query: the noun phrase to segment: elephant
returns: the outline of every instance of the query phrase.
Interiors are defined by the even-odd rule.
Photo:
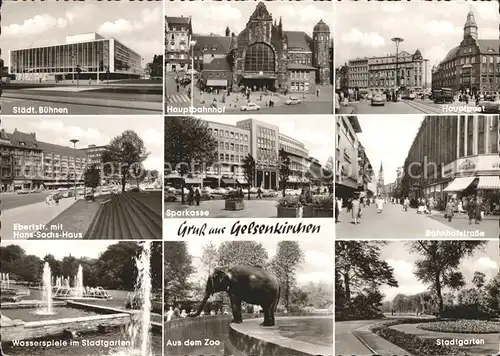
[[[213,273],[208,277],[204,297],[200,305],[195,313],[188,316],[194,317],[199,316],[210,296],[217,292],[227,292],[230,298],[233,317],[232,323],[242,323],[241,303],[244,301],[250,304],[259,305],[263,308],[264,316],[264,320],[261,326],[275,326],[275,313],[280,296],[280,284],[278,279],[273,275],[259,268],[244,266],[236,266],[226,270],[218,268],[214,269]]]

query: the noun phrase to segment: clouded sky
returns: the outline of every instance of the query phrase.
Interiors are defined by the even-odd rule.
[[[35,255],[42,259],[48,254],[52,254],[57,259],[61,259],[71,254],[76,258],[86,257],[91,258],[98,258],[100,254],[104,252],[110,245],[118,243],[115,241],[101,241],[97,240],[93,241],[88,240],[84,241],[52,240],[37,240],[15,241],[8,241],[2,240],[0,246],[17,245],[24,249],[27,255]]]
[[[309,150],[309,156],[318,159],[323,166],[329,157],[333,156],[334,145],[333,140],[333,121],[331,116],[321,115],[314,115],[309,117],[290,115],[287,116],[277,115],[270,116],[266,115],[258,115],[253,117],[254,119],[268,123],[279,127],[279,132],[291,137],[305,144],[305,148]],[[211,116],[201,117],[202,119],[236,126],[236,122],[244,120],[248,118],[240,115],[225,115],[223,116]]]
[[[244,29],[249,18],[254,11],[257,5],[258,1],[227,1],[205,2],[189,1],[175,2],[165,1],[165,10],[166,16],[192,16],[193,32],[197,34],[204,34],[208,35],[211,33],[224,36],[226,27],[229,26],[230,30],[237,35]],[[333,34],[333,7],[332,2],[295,2],[266,1],[265,5],[275,20],[279,21],[280,15],[282,18],[284,31],[303,31],[312,36],[313,27],[322,19],[325,23],[329,25]]]
[[[310,239],[306,241],[298,241],[299,245],[304,253],[305,257],[305,261],[297,268],[297,282],[302,285],[312,282],[323,282],[333,284],[333,241],[330,247],[324,239]],[[206,272],[202,271],[202,265],[198,257],[202,257],[202,247],[210,243],[207,241],[202,243],[196,240],[192,240],[187,242],[189,252],[193,257],[193,264],[199,271],[192,276],[193,280],[205,280],[207,276]],[[261,240],[253,239],[261,243],[268,253],[269,260],[275,255],[278,242],[276,239],[265,238]],[[211,239],[212,243],[218,248],[223,241],[228,239],[213,237],[212,235]]]
[[[459,45],[463,37],[463,27],[467,19],[468,12],[472,9],[477,24],[480,39],[498,39],[498,25],[499,21],[498,6],[497,1],[490,1],[466,2],[458,0],[451,1],[370,1],[349,1],[335,2],[336,9],[335,48],[335,61],[337,67],[356,57],[379,56],[396,53],[395,46],[391,38],[401,36],[404,40],[399,49],[412,53],[419,48],[423,57],[430,60],[430,66],[439,63],[452,48]]]
[[[402,167],[407,156],[412,143],[424,118],[424,115],[364,115],[358,117],[362,132],[357,135],[365,150],[375,172],[375,176],[378,177],[381,162],[383,163],[384,177],[385,184],[395,182],[397,176],[396,171],[398,167]],[[446,120],[448,118],[441,118]]]
[[[151,62],[154,54],[163,54],[163,11],[161,2],[128,2],[59,2],[18,2],[4,1],[2,9],[2,34],[1,49],[5,57],[9,49],[34,47],[65,43],[66,36],[85,33],[96,32],[107,38],[114,37],[128,47],[142,55],[146,63]],[[4,58],[7,64],[9,59]]]
[[[146,169],[156,169],[163,172],[163,121],[161,116],[137,116],[124,118],[123,116],[108,116],[104,118],[96,116],[66,116],[62,118],[19,116],[6,118],[2,118],[2,128],[11,134],[15,128],[22,132],[29,133],[34,132],[39,141],[71,147],[70,139],[78,139],[77,147],[84,148],[91,144],[100,145],[106,145],[116,136],[127,130],[134,130],[143,140],[150,155],[144,163]]]
[[[414,271],[414,262],[422,257],[418,255],[409,253],[409,248],[407,243],[403,241],[394,241],[381,249],[381,258],[394,268],[394,276],[400,286],[396,288],[385,286],[381,287],[381,291],[386,297],[385,301],[391,301],[398,293],[409,295],[426,291],[428,287],[417,280],[413,273]],[[498,241],[491,240],[482,250],[476,250],[473,256],[462,259],[459,269],[463,274],[468,288],[472,287],[472,278],[475,271],[483,272],[486,276],[486,282],[498,273],[500,266],[500,252],[498,246]]]

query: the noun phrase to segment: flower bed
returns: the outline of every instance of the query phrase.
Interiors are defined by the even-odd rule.
[[[372,332],[414,355],[439,356],[467,356],[468,354],[460,349],[439,345],[433,340],[422,339],[414,335],[402,332],[388,327],[391,326],[401,324],[411,324],[422,323],[423,320],[414,319],[398,320],[381,323],[374,325],[370,328]],[[426,321],[432,321],[430,319]]]
[[[416,327],[423,330],[440,332],[461,333],[483,334],[484,333],[500,333],[500,323],[496,322],[481,320],[457,320],[453,321],[442,321],[423,323],[417,325]]]

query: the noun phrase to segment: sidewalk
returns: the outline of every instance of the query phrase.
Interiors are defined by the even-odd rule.
[[[462,213],[457,213],[456,211],[452,219],[460,219],[469,220],[468,216],[466,212]],[[500,215],[485,215],[483,219],[481,220],[491,220],[496,221],[500,220]],[[430,214],[430,215],[435,216],[439,216],[444,218],[444,211],[432,210]],[[415,211],[418,209],[411,209]]]
[[[135,101],[92,98],[72,97],[54,96],[36,95],[17,92],[13,93],[4,92],[2,98],[9,98],[31,100],[41,102],[66,103],[64,104],[80,105],[99,106],[108,107],[125,108],[156,111],[162,111],[162,102],[139,102]]]
[[[370,331],[371,325],[367,325],[352,331],[353,334],[363,343],[374,352],[375,355],[384,356],[391,356],[395,355],[402,356],[412,356],[411,354],[399,347],[386,340]]]
[[[45,201],[16,208],[3,211],[1,217],[1,227],[0,234],[2,239],[11,239],[15,238],[14,233],[14,224],[30,225],[31,224],[46,224],[70,207],[77,201],[73,198],[64,198],[66,199],[61,199],[58,206],[52,205],[47,205]],[[36,229],[34,230],[24,230],[24,232],[33,232],[41,229]]]

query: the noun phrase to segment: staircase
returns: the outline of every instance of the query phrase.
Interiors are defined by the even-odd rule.
[[[162,218],[161,214],[149,207],[127,192],[111,196],[109,200],[102,202],[99,210],[86,233],[83,239],[101,239],[130,240],[137,239],[141,240],[148,239],[162,239]]]

